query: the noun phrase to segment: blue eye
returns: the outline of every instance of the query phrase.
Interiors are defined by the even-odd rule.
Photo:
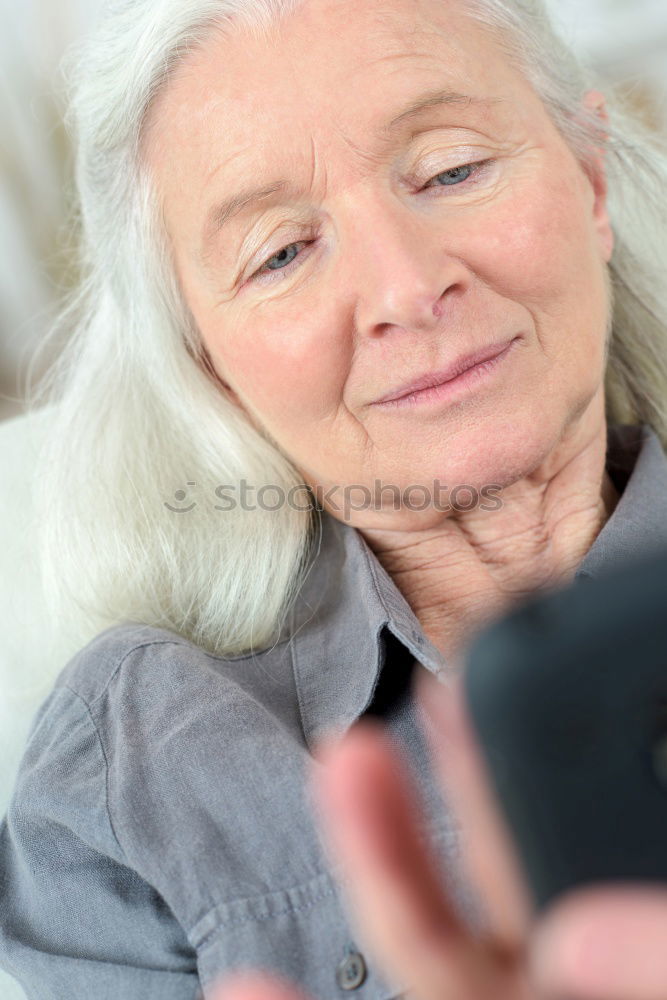
[[[443,183],[439,186],[454,186],[468,180],[471,175],[475,172],[475,167],[480,165],[474,164],[469,164],[449,169],[434,176],[429,183],[444,178]]]
[[[291,263],[296,258],[296,253],[289,254],[294,248],[300,245],[300,243],[292,243],[282,248],[280,251],[268,258],[262,266],[270,270],[279,270]],[[274,267],[271,262],[278,262]]]
[[[298,255],[296,248],[301,247],[307,247],[311,241],[298,241],[287,245],[265,260],[258,270],[251,276],[251,280],[263,282],[269,282],[273,280],[278,280],[279,276],[272,278],[272,273],[287,271]]]
[[[277,280],[270,277],[273,272],[287,271],[295,260],[303,254],[296,249],[307,247],[314,240],[306,240],[291,243],[286,245],[270,257],[266,259],[257,271],[251,276],[251,280],[260,281],[265,281]],[[424,188],[428,188],[432,186],[440,187],[459,186],[482,172],[491,161],[486,161],[463,165],[448,169],[437,174],[428,181]]]

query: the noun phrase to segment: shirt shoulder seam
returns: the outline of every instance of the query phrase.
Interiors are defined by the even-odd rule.
[[[81,699],[89,708],[102,698],[109,686],[128,657],[135,652],[143,648],[156,645],[174,645],[188,648],[188,643],[184,641],[180,641],[176,639],[153,639],[136,643],[124,652],[110,674],[103,687],[88,706],[88,702],[73,688],[63,682],[60,686],[66,686],[80,697]],[[203,649],[200,651],[211,656]]]
[[[88,719],[93,727],[104,763],[105,779],[105,808],[107,820],[114,840],[126,861],[129,863],[128,856],[119,839],[113,822],[109,805],[109,771],[108,760],[100,734],[89,704],[79,693],[67,684],[62,684],[58,686],[66,689],[72,693],[75,697],[85,708]]]

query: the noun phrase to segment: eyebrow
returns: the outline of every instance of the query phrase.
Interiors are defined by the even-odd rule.
[[[294,186],[287,180],[281,179],[258,188],[246,189],[212,207],[207,214],[203,230],[200,257],[206,259],[207,249],[226,224],[244,208],[249,205],[264,200],[274,194],[290,190]],[[497,98],[480,98],[449,90],[437,90],[427,92],[419,96],[398,114],[378,130],[378,137],[386,142],[405,122],[415,118],[425,111],[436,107],[452,105],[462,105],[487,108],[502,101]]]
[[[489,107],[500,102],[499,98],[481,98],[449,90],[428,91],[418,97],[387,124],[381,127],[380,134],[384,136],[389,136],[401,125],[407,120],[414,118],[422,112],[434,107],[450,105],[463,105]]]

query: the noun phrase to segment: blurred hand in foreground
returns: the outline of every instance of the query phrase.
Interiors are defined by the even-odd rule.
[[[490,784],[466,711],[460,678],[446,688],[424,673],[414,691],[445,797],[453,806],[460,822],[464,863],[485,904],[490,924],[483,937],[474,936],[456,913],[419,831],[419,815],[408,775],[383,726],[376,720],[360,720],[339,740],[320,746],[312,772],[312,787],[326,841],[346,875],[345,887],[359,939],[389,981],[407,984],[409,1000],[647,1000],[667,1000],[667,889],[657,885],[618,884],[590,887],[563,894],[539,918],[535,915],[503,818],[495,806]],[[267,973],[239,973],[221,983],[213,1000],[312,1000],[300,988]]]

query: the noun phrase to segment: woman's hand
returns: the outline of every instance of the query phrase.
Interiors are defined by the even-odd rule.
[[[473,935],[455,913],[436,866],[419,832],[418,813],[408,776],[382,725],[368,719],[354,725],[340,741],[321,747],[311,780],[326,840],[346,874],[345,891],[350,902],[358,939],[377,961],[387,979],[398,984],[413,1000],[532,1000],[567,997],[571,1000],[665,1000],[667,996],[667,888],[606,886],[570,892],[553,904],[541,919],[535,918],[503,818],[494,806],[488,779],[466,714],[460,681],[448,690],[426,675],[417,684],[416,695],[445,794],[460,820],[463,859],[487,909],[489,930],[481,938]],[[222,983],[215,1000],[309,1000],[298,988],[266,975],[245,974]]]

